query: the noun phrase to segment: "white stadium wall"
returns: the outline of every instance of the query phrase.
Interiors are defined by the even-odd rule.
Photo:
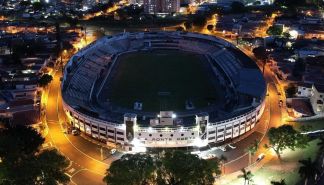
[[[199,134],[199,127],[197,126],[173,128],[164,127],[166,128],[138,127],[134,127],[134,136],[139,142],[139,146],[150,147],[178,147],[195,146],[199,145],[202,146],[207,144],[220,142],[240,136],[253,129],[260,119],[263,113],[265,106],[265,102],[264,102],[251,111],[242,115],[226,120],[219,122],[207,124],[207,136],[205,141],[200,139]],[[108,141],[106,142],[118,143],[122,145],[129,144],[125,132],[126,132],[126,128],[125,124],[119,124],[105,121],[88,116],[77,111],[64,103],[63,104],[64,110],[72,125],[79,129],[83,132],[92,137]]]

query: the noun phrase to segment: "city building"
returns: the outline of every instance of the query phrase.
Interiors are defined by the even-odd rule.
[[[324,99],[324,87],[323,85],[313,84],[311,85],[307,83],[302,84],[298,85],[297,89],[297,93],[296,96],[300,97],[304,97],[309,98],[313,111],[315,114],[320,115],[324,114],[324,103],[323,105]]]
[[[144,0],[143,3],[144,8],[144,12],[148,14],[165,14],[178,13],[180,9],[180,0]]]

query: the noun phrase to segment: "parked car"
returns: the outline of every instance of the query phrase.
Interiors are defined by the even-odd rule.
[[[219,146],[219,149],[223,151],[224,152],[226,152],[226,148],[223,146]]]
[[[283,100],[279,100],[279,107],[282,107],[283,103]]]
[[[258,162],[262,160],[265,156],[265,154],[263,153],[261,153],[256,160],[256,162]]]
[[[115,149],[111,149],[110,154],[111,152],[111,155],[115,154],[117,150]]]
[[[229,147],[232,149],[236,149],[236,146],[234,146],[230,144],[228,144],[228,148]]]
[[[76,136],[80,134],[80,133],[77,129],[73,129],[72,131],[72,135]]]
[[[215,158],[217,156],[214,154],[206,154],[208,155],[201,157],[206,160]]]

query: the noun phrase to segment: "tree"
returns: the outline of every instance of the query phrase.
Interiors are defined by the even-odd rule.
[[[32,3],[29,1],[20,1],[19,5],[20,3],[20,6],[28,6]]]
[[[321,166],[323,169],[324,165],[324,137],[323,135],[320,139],[320,142],[318,144],[319,148],[319,152],[321,159],[322,157],[322,162]]]
[[[312,179],[316,180],[317,175],[320,173],[319,169],[317,167],[316,161],[312,161],[311,158],[307,158],[309,159],[299,160],[299,162],[301,165],[298,171],[301,177],[305,178],[305,183],[303,184],[307,185],[309,180]]]
[[[233,1],[231,5],[232,12],[235,13],[244,13],[246,10],[244,4],[238,1]]]
[[[213,25],[207,25],[207,29],[210,31],[213,31],[214,27]]]
[[[159,177],[158,182],[164,184],[198,184],[211,185],[214,183],[214,179],[213,174],[220,174],[219,166],[216,160],[208,160],[201,159],[196,155],[187,154],[181,151],[175,151],[173,152],[167,152],[161,160],[161,162],[157,169],[159,169],[157,174],[161,174],[157,177]]]
[[[292,8],[294,8],[298,6],[303,5],[305,4],[305,0],[296,0],[298,1],[294,0],[275,0],[274,3],[277,6],[284,6],[290,8],[294,7]]]
[[[287,87],[286,91],[287,97],[291,97],[295,96],[295,95],[297,92],[297,87],[295,85],[291,84]]]
[[[270,26],[266,32],[268,35],[276,36],[280,36],[281,35],[283,31],[282,28],[281,28],[278,26]]]
[[[201,14],[196,14],[193,16],[192,23],[193,25],[198,27],[202,27],[206,25],[207,21],[207,15]]]
[[[268,53],[264,47],[263,46],[259,46],[259,47],[254,48],[252,51],[254,55],[257,59],[262,61],[263,67],[262,71],[263,71],[264,74],[265,67],[268,57],[269,54]]]
[[[36,184],[66,184],[70,179],[63,173],[68,165],[68,162],[63,155],[58,154],[56,150],[47,150],[39,151],[39,149],[44,142],[44,138],[36,131],[32,128],[23,126],[10,126],[1,130],[0,131],[0,157],[2,161],[0,164],[1,184],[5,185],[6,184],[10,185],[21,184],[31,185]]]
[[[96,30],[93,34],[94,37],[98,39],[105,36],[105,34],[104,30]]]
[[[121,185],[125,184],[132,185],[143,185],[148,184],[148,183],[153,181],[154,183],[154,173],[156,170],[153,160],[148,154],[136,154],[134,155],[128,154],[121,156],[121,159],[114,161],[106,172],[106,176],[103,178],[104,182],[110,185]]]
[[[18,159],[23,160],[33,155],[39,150],[38,147],[44,142],[44,138],[38,133],[33,129],[29,127],[19,126],[18,125],[14,127],[9,127],[0,131],[0,155],[2,160],[5,161],[9,162],[12,164]]]
[[[42,10],[44,6],[43,5],[41,2],[34,2],[32,5],[34,10],[37,11],[38,11]]]
[[[320,152],[324,153],[324,137],[323,135],[320,139],[320,142],[318,144],[319,148],[320,146],[319,150]]]
[[[255,6],[257,6],[261,5],[261,2],[260,1],[257,1],[253,2],[254,7]]]
[[[297,77],[302,75],[305,71],[306,70],[306,66],[305,62],[301,59],[298,59],[295,63],[293,67],[293,69],[292,74]]]
[[[25,41],[21,42],[11,43],[12,51],[12,58],[16,58],[20,60],[20,56],[21,57],[31,56],[34,55],[41,50],[42,50],[43,44],[38,40],[34,40],[30,41]]]
[[[259,146],[259,142],[256,140],[251,144],[253,145],[250,145],[247,149],[247,150],[249,154],[249,165],[251,165],[251,160],[252,156],[254,156],[257,151]]]
[[[221,171],[223,171],[224,174],[225,172],[225,163],[227,162],[227,158],[223,155],[222,154],[218,160],[220,165]]]
[[[259,47],[254,48],[252,51],[255,57],[259,60],[266,60],[267,58],[267,54],[266,50],[263,46],[259,46]]]
[[[178,26],[176,29],[176,31],[184,31],[184,28],[182,26]]]
[[[192,22],[188,21],[184,23],[184,25],[186,29],[186,30],[190,30],[193,26]]]
[[[46,87],[53,79],[53,77],[52,76],[48,74],[43,74],[45,75],[42,75],[38,81],[38,83],[40,87]]]
[[[241,171],[242,173],[242,175],[239,175],[238,178],[243,178],[244,180],[244,185],[246,185],[247,182],[247,185],[249,185],[250,182],[252,182],[253,173],[252,175],[251,171],[246,171],[244,167]]]
[[[271,181],[271,185],[286,185],[285,181],[286,180],[282,179],[279,181]]]
[[[281,155],[282,151],[288,148],[289,149],[294,150],[297,148],[304,148],[308,145],[308,140],[307,136],[302,134],[298,131],[297,131],[290,125],[286,124],[276,128],[274,127],[270,128],[267,135],[268,135],[269,139],[269,145],[264,145],[268,148],[272,148],[275,152],[279,160],[281,160]]]
[[[57,42],[56,47],[56,53],[58,54],[62,48],[62,40],[61,31],[60,24],[61,23],[57,22],[55,24],[55,34]]]
[[[64,19],[70,26],[71,27],[76,27],[79,21],[77,18],[74,18],[67,16],[64,14],[64,17],[61,19]]]
[[[289,39],[291,36],[289,32],[285,32],[283,34],[282,32],[282,36],[286,39]]]
[[[64,173],[65,169],[69,166],[69,163],[63,155],[59,154],[57,150],[53,149],[54,150],[45,150],[38,155],[36,159],[37,161],[38,167],[41,175],[37,177],[37,181],[44,184],[57,184],[57,182],[63,182],[61,183],[69,182],[69,177],[65,174]]]
[[[208,160],[201,159],[196,155],[188,154],[181,151],[172,151],[160,155],[154,159],[147,154],[134,154],[136,155],[126,154],[120,159],[112,163],[109,169],[107,169],[106,175],[103,180],[106,183],[110,185],[122,185],[126,184],[133,185],[145,185],[150,184],[155,185],[159,184],[164,185],[187,184],[197,184],[212,185],[214,182],[214,176],[221,173],[218,165],[218,161],[214,160],[206,161]]]
[[[65,41],[66,42],[62,42],[62,48],[63,52],[65,50],[70,50],[74,49],[73,45],[69,42]]]

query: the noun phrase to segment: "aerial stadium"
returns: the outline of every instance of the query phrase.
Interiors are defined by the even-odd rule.
[[[141,148],[204,147],[208,145],[215,145],[229,141],[253,130],[261,117],[265,106],[266,84],[262,74],[255,62],[229,42],[213,36],[195,33],[163,31],[159,32],[146,32],[124,33],[112,36],[106,36],[90,44],[71,57],[65,68],[61,86],[61,92],[63,100],[63,107],[71,125],[87,135],[105,142],[122,146],[126,150],[133,150]]]

